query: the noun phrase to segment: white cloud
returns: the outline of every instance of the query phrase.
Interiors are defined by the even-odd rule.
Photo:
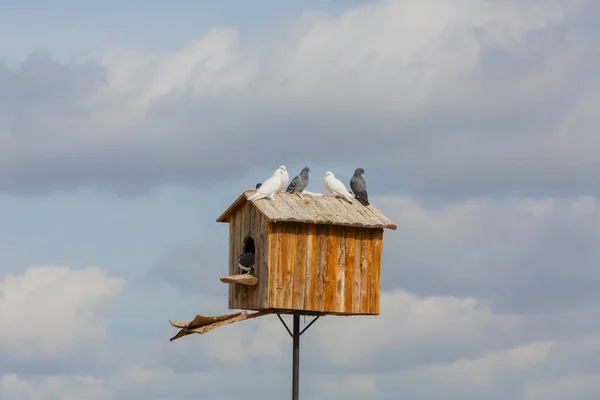
[[[352,7],[337,16],[309,13],[287,28],[272,32],[274,40],[247,41],[235,27],[212,28],[180,49],[160,52],[119,47],[99,49],[77,64],[61,65],[39,57],[27,61],[21,70],[5,72],[12,86],[2,91],[7,112],[0,120],[0,189],[20,191],[87,184],[131,189],[169,182],[208,181],[236,176],[249,166],[241,151],[251,151],[266,165],[293,164],[346,162],[350,153],[378,169],[381,180],[400,173],[407,187],[445,192],[518,190],[531,193],[584,192],[597,172],[594,155],[600,143],[593,134],[595,123],[593,87],[599,82],[580,83],[593,61],[594,34],[578,23],[592,2],[540,2],[467,0],[414,2],[390,0]],[[44,95],[29,100],[26,94],[41,88],[35,77],[39,69],[45,74]],[[289,139],[301,135],[308,152],[301,155],[289,145]],[[334,155],[323,145],[343,141],[344,151]],[[547,165],[562,166],[549,182]],[[41,135],[38,140],[22,140],[21,132]],[[366,139],[376,152],[365,153],[363,143]],[[256,145],[270,139],[271,147]],[[222,164],[222,154],[227,154],[228,163]],[[44,179],[34,172],[44,169]],[[580,167],[582,174],[566,166]],[[395,188],[381,184],[381,190]],[[200,174],[209,168],[212,174]]]
[[[106,318],[107,306],[123,288],[124,282],[122,278],[108,276],[106,272],[99,268],[72,269],[64,266],[34,266],[19,275],[6,275],[0,281],[0,349],[12,354],[19,358],[51,357],[93,341],[105,339],[107,335]]]
[[[384,234],[384,263],[382,285],[389,288],[399,285],[418,294],[450,293],[486,299],[496,306],[516,312],[557,309],[576,305],[593,304],[598,300],[595,286],[600,283],[600,274],[595,266],[600,254],[595,238],[600,234],[600,209],[597,197],[580,196],[571,198],[519,199],[498,199],[488,198],[439,204],[420,202],[410,198],[375,198],[374,203],[399,226],[398,230]]]
[[[248,153],[265,165],[318,163],[359,162],[367,166],[373,202],[396,222],[399,231],[385,233],[382,314],[379,318],[323,318],[303,338],[303,391],[310,398],[524,399],[592,398],[598,389],[598,323],[588,316],[598,312],[600,209],[598,204],[597,121],[596,37],[598,24],[580,23],[598,6],[588,1],[427,1],[390,0],[354,7],[339,15],[309,13],[268,40],[249,42],[233,27],[214,28],[181,48],[165,52],[114,47],[97,51],[78,64],[60,64],[38,55],[16,70],[0,69],[0,191],[47,190],[87,185],[136,187],[185,181],[199,183],[231,177],[251,168]],[[129,292],[123,316],[145,307],[147,314],[129,325],[131,340],[113,337],[107,329],[107,307],[123,289],[124,281],[97,268],[75,269],[42,265],[0,280],[0,350],[20,371],[0,376],[0,397],[42,399],[178,398],[201,394],[238,399],[240,391],[278,399],[288,394],[290,338],[275,316],[239,323],[207,334],[166,342],[173,331],[165,321],[196,306],[199,313],[225,308],[226,300],[207,292],[193,298],[167,287]],[[41,358],[46,372],[62,362],[73,362],[62,355],[86,353],[86,365],[113,363],[113,368],[77,372],[77,376],[35,376]],[[198,268],[193,250],[174,269],[168,257],[162,270],[171,285],[204,277],[185,268]],[[409,198],[376,198],[386,191],[412,190],[471,199],[438,205]],[[483,197],[491,193],[520,195],[512,200]],[[301,138],[305,153],[290,144],[290,137]],[[165,330],[152,331],[160,314]],[[342,151],[332,154],[329,144],[339,145]]]
[[[372,364],[381,357],[392,352],[399,354],[407,352],[427,352],[427,348],[433,346],[450,346],[470,344],[466,347],[476,347],[486,336],[493,337],[503,335],[519,326],[519,319],[515,317],[495,315],[489,307],[481,304],[474,298],[436,297],[420,298],[401,290],[390,292],[383,292],[381,299],[381,317],[326,318],[319,328],[328,331],[315,336],[323,351],[333,362],[341,364]]]
[[[23,379],[16,375],[12,374],[8,375],[0,376],[0,397],[4,399],[13,400],[76,400],[80,399],[99,400],[115,400],[117,398],[113,392],[105,386],[104,382],[89,376],[59,376],[47,377],[40,379]]]

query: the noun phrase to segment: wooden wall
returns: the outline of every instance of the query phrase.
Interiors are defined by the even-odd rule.
[[[258,279],[258,285],[249,286],[238,284],[229,284],[229,309],[263,309],[268,307],[268,258],[270,222],[263,217],[257,209],[246,202],[233,214],[229,222],[229,246],[230,256],[229,275],[244,273],[239,269],[237,259],[243,250],[244,240],[247,236],[251,236],[255,243],[255,275]]]
[[[371,229],[326,225],[286,223],[271,223],[269,261],[268,303],[270,308],[288,309],[347,314],[363,314],[380,315],[380,276],[383,239],[383,229]]]

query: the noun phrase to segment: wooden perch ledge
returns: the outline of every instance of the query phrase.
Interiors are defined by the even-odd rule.
[[[178,333],[169,340],[172,341],[192,333],[203,334],[222,326],[243,320],[250,319],[270,314],[275,313],[275,310],[263,310],[251,314],[247,311],[224,315],[211,317],[207,316],[197,315],[192,321],[188,322],[169,321],[172,326],[181,329]]]
[[[236,283],[246,285],[255,285],[258,283],[258,279],[255,276],[247,274],[239,274],[220,278],[221,282],[226,283]]]

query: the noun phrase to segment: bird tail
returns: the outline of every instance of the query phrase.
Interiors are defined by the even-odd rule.
[[[361,193],[361,194],[356,195],[356,197],[355,197],[361,204],[365,206],[369,206],[370,204],[366,195]]]
[[[352,200],[352,196],[348,194],[341,194],[343,195],[339,196],[340,197],[347,202],[351,204],[353,203]]]
[[[248,201],[261,199],[267,196],[264,193],[260,192],[257,191],[249,196],[248,197],[247,199]]]

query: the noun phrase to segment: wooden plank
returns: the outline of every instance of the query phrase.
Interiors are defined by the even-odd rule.
[[[228,218],[233,222],[235,228],[231,248],[236,261],[239,255],[239,245],[238,245],[241,227],[240,228],[241,219],[238,211],[233,214]],[[230,287],[232,291],[232,309],[240,309],[240,306],[238,290],[239,289],[238,285],[231,285]],[[237,268],[237,262],[234,262],[234,267],[232,271],[231,276],[239,272],[239,268]]]
[[[367,309],[367,313],[371,314],[374,313],[374,300],[377,295],[376,288],[377,280],[376,282],[377,269],[375,265],[375,261],[377,250],[377,242],[375,237],[377,233],[375,228],[368,229],[369,233],[369,240],[367,241],[368,253],[366,257],[368,268],[367,276],[368,282],[367,298],[368,304]]]
[[[354,286],[353,277],[355,254],[355,228],[351,227],[345,227],[345,237],[344,244],[345,248],[344,253],[344,298],[343,309],[345,313],[353,313],[353,298]]]
[[[371,278],[372,283],[369,295],[370,301],[370,312],[373,314],[380,315],[380,299],[381,287],[380,283],[381,271],[382,247],[383,241],[383,228],[379,229],[372,229],[372,248],[371,271],[372,269]]]
[[[222,277],[221,276],[220,281],[224,283],[234,284],[251,285],[257,285],[258,281],[259,280],[255,277],[251,275],[247,274],[238,274],[236,275],[231,275],[226,277]]]
[[[334,202],[337,200],[331,195],[327,195],[323,196],[318,196],[314,197],[315,205],[317,207],[320,209],[320,221],[330,224],[335,224],[348,225],[352,224],[352,221],[347,219],[342,215],[340,210],[336,203],[333,203],[332,204],[332,199]]]
[[[234,253],[235,251],[234,245],[235,231],[235,222],[231,221],[229,224],[229,263],[228,274],[231,275],[235,274],[234,270],[234,266],[237,265],[237,258]],[[231,285],[228,289],[228,309],[233,309],[234,289]]]
[[[295,260],[295,266],[294,281],[292,299],[292,307],[297,310],[304,309],[305,276],[306,262],[306,257],[307,239],[307,224],[303,224],[298,226],[297,248]]]
[[[303,309],[308,310],[315,310],[315,305],[314,301],[315,293],[315,278],[317,266],[317,254],[318,250],[317,243],[317,225],[311,224],[305,225],[306,243],[306,247],[304,257],[304,272],[305,276],[304,283],[304,304]]]
[[[283,292],[281,308],[287,309],[291,309],[293,304],[293,292],[295,281],[295,274],[296,266],[294,265],[297,258],[298,236],[298,224],[294,223],[285,223],[283,227],[284,232],[283,236],[282,267],[283,273],[282,277],[283,281]]]
[[[274,310],[265,310],[250,314],[246,311],[238,313],[215,317],[206,317],[197,315],[195,319],[189,323],[170,321],[171,325],[181,329],[178,333],[169,340],[172,341],[184,336],[194,333],[199,334],[203,334],[222,326],[224,326],[238,321],[250,319],[274,313]]]
[[[285,291],[286,277],[285,272],[286,274],[285,258],[286,254],[285,249],[286,243],[285,236],[284,223],[277,223],[278,230],[279,234],[279,244],[277,252],[278,257],[277,260],[277,308],[283,308]]]
[[[352,309],[353,313],[361,313],[361,270],[362,244],[362,234],[363,230],[359,228],[354,228],[354,250],[353,279],[353,290]]]
[[[246,234],[254,240],[255,252],[255,264],[254,275],[257,279],[260,275],[260,259],[259,248],[261,244],[260,241],[260,216],[257,212],[256,208],[248,204],[248,222]],[[260,300],[260,286],[265,284],[259,280],[257,287],[248,288],[249,298],[249,304],[247,305],[248,309],[256,309],[261,307]]]
[[[270,259],[270,276],[273,284],[271,288],[270,303],[270,308],[280,308],[281,303],[282,281],[283,277],[282,274],[281,261],[282,254],[281,250],[282,238],[282,223],[273,223],[272,228],[272,233],[271,248],[269,257]]]
[[[360,277],[361,283],[360,306],[360,313],[368,313],[368,305],[369,279],[369,270],[368,259],[370,247],[369,248],[370,234],[370,230],[366,229],[362,229],[361,252],[361,262],[360,266],[361,272]]]
[[[247,215],[249,204],[245,203],[240,209],[237,215],[239,216],[239,229],[237,241],[236,245],[238,250],[237,249],[237,254],[241,254],[243,251],[243,242],[245,235],[246,231]],[[236,285],[239,299],[239,309],[248,309],[248,304],[247,287],[243,286]]]
[[[313,310],[318,311],[324,311],[325,287],[324,285],[325,281],[325,277],[327,262],[327,252],[328,232],[329,226],[325,225],[319,225],[317,228],[317,244],[318,248],[317,252],[316,269],[314,279],[314,288]]]
[[[345,277],[347,268],[345,264],[346,254],[346,227],[335,226],[335,233],[338,238],[336,257],[337,261],[336,265],[335,296],[335,305],[334,312],[347,312],[345,308],[345,299],[346,291],[345,289],[346,281]]]
[[[373,205],[366,207],[362,206],[355,200],[350,204],[331,195],[315,196],[300,194],[277,193],[274,200],[264,199],[248,202],[246,197],[254,192],[254,190],[247,190],[216,220],[220,222],[231,222],[235,213],[246,204],[250,204],[258,209],[259,213],[263,215],[270,221],[291,221],[313,223],[330,223],[348,226],[367,227],[384,227],[395,231],[398,227]]]
[[[337,272],[339,268],[339,251],[340,247],[339,238],[336,231],[341,227],[332,225],[328,225],[327,252],[327,263],[324,275],[325,301],[323,311],[332,312],[336,311],[336,294]]]
[[[290,201],[293,201],[294,205],[302,217],[303,222],[308,223],[316,223],[319,218],[319,214],[317,209],[315,209],[314,204],[313,198],[312,196],[300,193],[289,196]]]
[[[258,260],[259,264],[258,275],[260,284],[259,285],[259,291],[258,298],[259,296],[258,308],[268,308],[269,300],[269,283],[270,285],[269,276],[270,278],[269,269],[269,261],[268,257],[270,246],[270,235],[271,225],[264,216],[256,210],[255,211],[259,219],[259,223],[258,227],[260,244],[259,245],[259,250],[257,249]]]
[[[290,220],[294,220],[299,222],[308,223],[312,223],[316,222],[315,217],[317,216],[315,212],[314,208],[310,207],[310,201],[302,198],[300,194],[288,194],[280,197],[281,202],[287,205],[288,208],[294,213],[290,215]]]
[[[336,205],[347,219],[352,221],[354,224],[367,225],[370,223],[368,217],[364,216],[360,209],[365,207],[354,199],[351,204],[346,201],[342,199],[337,199],[337,204]]]
[[[281,193],[276,196],[277,200],[276,207],[278,212],[280,216],[281,221],[285,222],[296,221],[300,222],[303,221],[302,216],[292,204],[288,204],[283,198],[289,196],[289,194],[281,194]]]

